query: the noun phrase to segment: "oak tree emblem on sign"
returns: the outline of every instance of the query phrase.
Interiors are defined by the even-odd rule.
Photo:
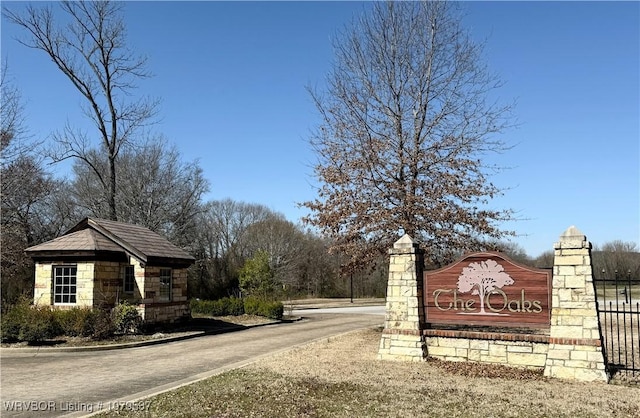
[[[482,315],[506,315],[493,312],[485,312],[485,302],[492,292],[505,286],[512,285],[514,281],[504,270],[503,266],[499,264],[493,259],[486,259],[488,260],[477,262],[471,262],[468,266],[463,268],[457,282],[457,287],[459,292],[464,293],[471,292],[472,295],[478,295],[480,300],[480,312],[476,313]]]

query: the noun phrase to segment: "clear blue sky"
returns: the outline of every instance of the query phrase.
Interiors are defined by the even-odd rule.
[[[572,224],[578,226],[595,245],[617,239],[640,243],[640,4],[636,2],[467,2],[465,23],[474,38],[487,40],[486,63],[507,82],[500,95],[506,99],[516,98],[519,128],[506,133],[502,139],[516,146],[496,160],[512,168],[494,179],[497,184],[510,189],[492,205],[516,209],[523,220],[504,226],[522,235],[514,240],[533,256],[551,249],[561,233]],[[161,98],[160,123],[154,128],[178,146],[185,160],[198,160],[212,186],[206,200],[231,199],[264,204],[295,222],[306,212],[295,204],[315,197],[311,165],[316,160],[305,140],[319,119],[304,86],[322,86],[332,59],[331,36],[371,3],[347,2],[126,2],[125,10],[131,48],[149,57],[149,68],[156,77],[142,81],[139,92]],[[28,49],[14,41],[19,29],[2,19],[1,58],[8,61],[10,74],[24,97],[27,128],[34,137],[45,138],[68,122],[85,127],[78,94],[42,52]],[[66,166],[51,167],[61,177],[69,171]],[[3,2],[3,7],[20,8],[26,3]]]

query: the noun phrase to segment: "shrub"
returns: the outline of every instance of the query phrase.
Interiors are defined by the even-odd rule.
[[[264,301],[261,306],[259,315],[262,316],[273,319],[282,319],[284,311],[284,307],[282,303],[278,301]]]
[[[36,342],[61,336],[74,336],[91,337],[95,339],[105,339],[111,337],[114,333],[114,322],[109,312],[98,309],[92,309],[88,307],[74,307],[68,310],[53,309],[48,306],[32,306],[29,300],[25,299],[20,301],[11,307],[2,316],[0,331],[0,339],[4,342],[15,342],[19,341]]]
[[[213,316],[224,316],[228,315],[229,302],[229,298],[223,298],[212,302],[212,310],[210,311],[210,315]]]
[[[30,343],[37,342],[56,337],[60,335],[61,331],[55,317],[54,313],[49,306],[31,306],[22,312],[24,315],[21,322],[18,337],[19,341],[26,341]]]
[[[90,323],[90,336],[95,340],[101,340],[109,338],[115,333],[115,329],[114,322],[112,316],[108,311],[100,309],[93,309],[92,311]]]
[[[244,314],[245,312],[243,299],[233,297],[229,299],[229,303],[228,314],[234,316],[239,316]]]
[[[114,307],[113,312],[113,325],[116,333],[121,334],[134,334],[138,332],[142,323],[142,319],[136,307],[126,302],[123,302]]]
[[[244,300],[244,309],[246,314],[251,315],[259,315],[260,310],[261,300],[255,297],[249,297]]]
[[[270,266],[268,252],[261,250],[256,252],[252,258],[246,260],[244,265],[239,272],[239,285],[244,294],[264,297],[271,294],[274,290],[275,284],[274,274]]]
[[[195,313],[207,315],[211,312],[212,308],[211,306],[214,301],[195,299],[191,299],[190,304],[191,313]]]
[[[192,299],[190,303],[191,312],[196,313],[213,316],[226,316],[231,315],[236,316],[244,314],[244,305],[243,300],[235,297],[227,298],[227,297],[213,301]]]
[[[261,299],[254,297],[245,298],[244,305],[245,313],[252,315],[256,315],[274,319],[282,319],[284,311],[284,305],[278,301],[272,301]]]
[[[26,299],[22,299],[12,306],[8,308],[6,312],[2,315],[0,329],[0,337],[3,342],[12,342],[19,341],[20,333],[23,324],[29,313],[28,310],[31,309],[30,302]]]
[[[53,311],[47,306],[32,306],[30,299],[23,298],[15,304],[3,315],[0,328],[2,333],[1,338],[3,342],[26,341],[31,343],[53,338],[59,336],[61,331]]]
[[[69,310],[58,310],[54,311],[54,315],[62,333],[68,336],[77,336],[86,337],[92,335],[93,331],[95,316],[96,315],[90,307],[74,307]]]

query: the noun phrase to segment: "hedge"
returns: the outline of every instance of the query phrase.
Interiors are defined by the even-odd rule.
[[[216,300],[207,300],[191,299],[190,304],[192,313],[213,316],[237,316],[245,314],[262,316],[274,319],[280,319],[283,317],[284,307],[282,303],[278,301],[272,301],[251,297],[244,299],[232,297],[230,298],[224,298]]]
[[[53,309],[49,306],[34,306],[26,299],[20,301],[7,310],[0,321],[0,341],[5,342],[16,342],[25,341],[29,343],[35,343],[63,336],[74,337],[90,337],[97,340],[111,337],[117,333],[124,334],[137,332],[142,320],[135,307],[125,303],[117,305],[111,312],[99,309],[92,309],[88,307],[75,307],[65,310]]]

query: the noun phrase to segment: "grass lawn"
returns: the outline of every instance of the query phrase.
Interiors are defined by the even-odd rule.
[[[433,361],[419,363],[383,362],[376,359],[381,330],[363,330],[319,342],[265,359],[244,368],[232,371],[147,399],[150,406],[145,412],[108,412],[99,416],[205,417],[521,417],[640,417],[640,388],[599,383],[581,383],[547,379],[537,372],[491,366]]]

